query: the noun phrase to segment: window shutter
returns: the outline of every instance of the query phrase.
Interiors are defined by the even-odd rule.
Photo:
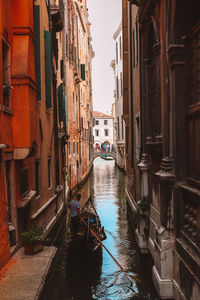
[[[51,32],[49,31],[44,31],[45,52],[45,78],[46,96],[46,107],[48,108],[52,107],[52,103],[51,88],[51,82],[52,78],[51,73]]]
[[[40,100],[41,100],[41,65],[40,46],[40,6],[36,5],[34,5],[34,34],[35,42],[34,46],[35,58],[35,68],[36,74],[37,92],[37,99]]]
[[[81,64],[81,79],[84,80],[85,80],[85,64]]]
[[[59,114],[59,118],[60,122],[63,121],[64,123],[65,117],[65,98],[63,92],[63,83],[61,83],[58,88],[58,100]]]
[[[59,122],[64,121],[65,109],[65,105],[63,91],[63,83],[61,83],[58,88],[57,93],[58,91],[58,98],[59,114],[59,121],[61,121]]]
[[[66,54],[68,58],[68,34],[66,34]]]
[[[67,95],[63,96],[65,97],[65,114],[66,114],[65,118],[66,126],[68,126],[68,96]]]
[[[61,80],[64,80],[64,63],[62,59],[60,62],[60,68]]]

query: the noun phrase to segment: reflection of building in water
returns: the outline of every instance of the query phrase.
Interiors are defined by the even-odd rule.
[[[101,249],[98,253],[78,253],[69,247],[67,254],[66,274],[67,284],[68,288],[66,297],[67,296],[73,297],[69,299],[93,299],[92,296],[96,288],[99,283],[102,271],[102,253]]]

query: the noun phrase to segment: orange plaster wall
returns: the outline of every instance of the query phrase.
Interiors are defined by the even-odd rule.
[[[33,141],[36,141],[37,133],[37,101],[36,97],[35,74],[34,46],[32,33],[33,27],[33,2],[26,0],[13,0],[13,11],[12,9],[14,28],[13,44],[12,59],[12,74],[13,96],[13,107],[14,111],[13,124],[13,132],[14,146],[17,148],[30,148]]]
[[[29,36],[27,35],[15,35],[13,38],[13,44],[12,63],[12,75],[29,75],[28,61],[29,57],[28,55],[29,53]]]
[[[7,221],[6,208],[6,193],[5,188],[6,182],[5,178],[4,157],[5,150],[5,148],[2,152],[2,163],[0,166],[0,270],[9,259],[10,255],[10,249],[9,242]],[[0,0],[0,44],[2,44],[2,38],[12,46],[12,25],[11,10],[11,6],[12,0],[3,1],[5,0]],[[6,114],[1,109],[0,114],[0,143],[9,145],[9,151],[12,150],[12,115]],[[0,102],[2,105],[3,101],[2,78],[2,72],[0,72]],[[2,70],[2,47],[0,47],[0,70]]]
[[[13,26],[16,27],[28,27],[33,28],[33,1],[27,0],[12,0],[12,4],[13,10],[12,9],[13,17]]]
[[[30,125],[29,104],[29,90],[28,86],[16,85],[13,90],[13,108],[15,112],[15,113],[13,117],[13,137],[14,147],[19,148],[25,148],[30,147],[31,143],[30,138]]]

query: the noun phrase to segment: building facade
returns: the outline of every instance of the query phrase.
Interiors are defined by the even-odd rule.
[[[123,1],[123,49],[124,105],[124,118],[126,122],[127,179],[126,184],[127,198],[133,213],[136,227],[136,238],[142,253],[149,253],[153,262],[152,274],[155,286],[161,299],[198,299],[200,294],[199,260],[200,256],[199,231],[199,208],[200,192],[199,179],[200,169],[198,164],[199,158],[199,136],[198,132],[199,124],[199,83],[197,75],[199,71],[199,2],[194,0],[191,6],[185,1],[169,1]]]
[[[94,53],[92,48],[86,1],[58,0],[12,1],[0,1],[0,30],[1,34],[0,61],[0,157],[0,185],[1,189],[0,206],[0,237],[1,241],[0,254],[0,270],[21,245],[21,233],[33,224],[44,227],[43,240],[58,226],[67,203],[66,200],[69,195],[69,191],[75,189],[80,182],[87,176],[92,166],[93,156],[93,145],[92,84],[91,80],[92,60]]]
[[[2,243],[0,251],[0,269],[21,244],[21,233],[34,223],[45,227],[43,239],[49,234],[64,210],[64,177],[62,171],[65,165],[63,154],[63,139],[58,137],[59,126],[62,131],[64,126],[59,124],[58,114],[57,79],[57,73],[60,73],[60,60],[58,60],[59,44],[57,36],[64,28],[63,9],[63,1],[25,1],[0,1],[0,11],[1,15],[0,22],[1,39],[0,62],[1,73],[0,78],[0,173],[1,196],[0,201],[0,235]]]
[[[115,133],[116,155],[116,162],[118,166],[124,169],[125,169],[125,126],[123,118],[123,87],[122,64],[123,53],[122,32],[122,22],[121,22],[118,28],[113,37],[113,38],[115,42],[115,50],[116,48],[115,58],[111,63],[111,68],[112,66],[114,72],[115,86],[114,94],[115,104],[114,128]]]
[[[92,59],[94,55],[91,43],[90,24],[88,21],[87,2],[78,0],[74,1],[67,1],[66,46],[65,70],[67,75],[66,82],[66,93],[68,100],[68,125],[67,129],[69,137],[66,149],[67,155],[67,171],[69,186],[71,191],[76,189],[77,185],[81,183],[89,173],[92,166],[93,157],[92,114],[93,109],[92,102],[92,82],[91,78],[92,66]]]
[[[100,150],[107,151],[111,151],[113,148],[113,117],[110,115],[105,114],[97,111],[93,111],[93,119],[94,125],[93,129],[94,143],[94,151],[97,152],[102,151]]]

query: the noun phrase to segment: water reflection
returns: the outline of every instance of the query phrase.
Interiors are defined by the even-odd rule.
[[[101,299],[110,300],[149,299],[153,300],[158,299],[154,293],[150,277],[147,271],[147,263],[146,259],[140,257],[134,238],[134,233],[129,223],[127,215],[129,211],[126,202],[124,184],[124,173],[115,167],[114,161],[106,161],[99,158],[94,161],[94,168],[89,180],[84,186],[81,191],[83,199],[88,199],[90,193],[92,195],[93,201],[102,223],[106,230],[107,238],[104,242],[105,245],[128,273],[137,275],[141,280],[141,284],[137,284],[126,274],[120,270],[120,269],[107,252],[103,249],[102,255],[89,257],[84,254],[77,254],[70,250],[70,246],[66,242],[66,231],[60,236],[59,249],[55,265],[48,283],[42,300],[64,300],[73,299],[80,300]]]
[[[68,251],[67,263],[66,276],[66,284],[68,288],[67,294],[70,299],[87,299],[89,300],[94,298],[92,296],[97,286],[100,282],[101,269],[102,265],[102,257],[101,253],[88,257],[86,253],[81,255],[80,251],[78,256],[77,253],[73,253],[72,251]]]

